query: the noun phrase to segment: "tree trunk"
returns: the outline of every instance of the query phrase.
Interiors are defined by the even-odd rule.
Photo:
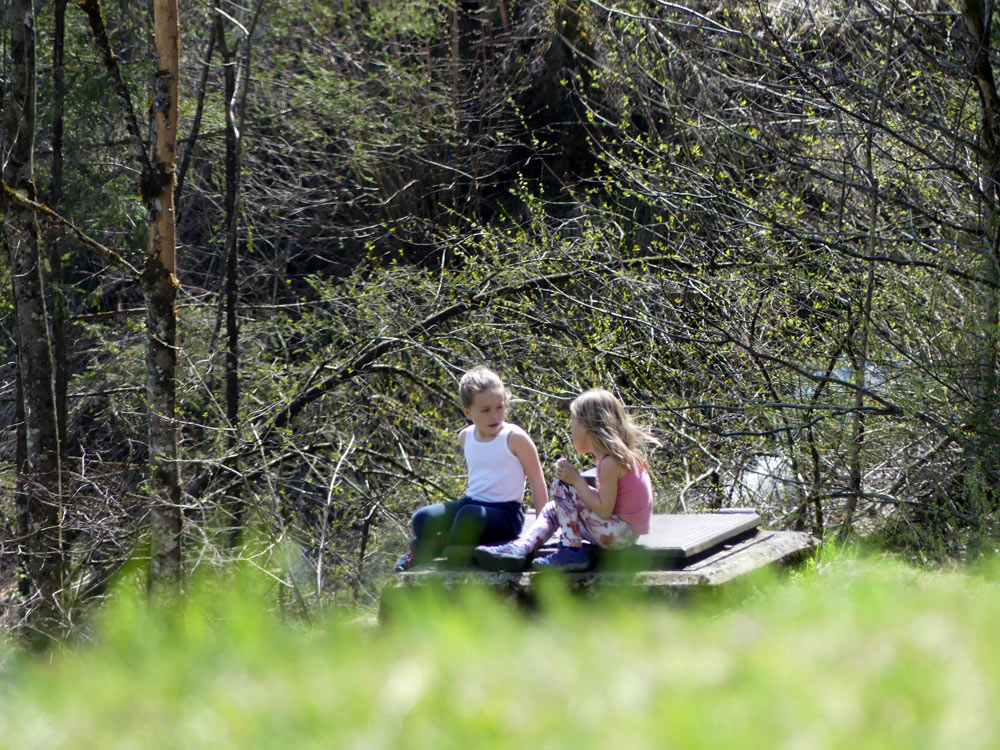
[[[230,431],[229,443],[231,459],[227,460],[227,468],[234,472],[238,471],[238,437],[240,394],[239,375],[239,330],[237,313],[239,264],[239,222],[242,181],[242,119],[249,76],[252,37],[264,0],[258,0],[247,28],[240,27],[245,34],[243,54],[237,59],[238,43],[230,47],[227,43],[222,12],[216,12],[215,33],[223,63],[226,120],[225,194],[226,236],[225,290],[226,330],[225,379],[227,424]],[[242,532],[246,508],[241,496],[241,488],[237,484],[233,490],[233,497],[230,510],[232,525],[229,537],[230,547],[235,547]]]
[[[18,541],[18,563],[23,568],[28,558],[26,554],[30,525],[28,496],[26,492],[27,460],[27,438],[23,386],[19,365],[15,367],[16,393],[15,417],[17,426],[16,432],[15,463],[15,528]],[[32,595],[31,579],[25,575],[18,578],[18,592],[22,600],[28,600]]]
[[[852,433],[849,462],[850,486],[851,493],[848,499],[840,538],[845,539],[853,530],[854,517],[859,501],[864,495],[864,478],[862,455],[865,440],[864,393],[868,385],[867,378],[869,367],[869,337],[872,313],[872,302],[875,285],[875,263],[868,260],[863,291],[859,296],[857,323],[858,340],[851,345],[853,373],[853,379],[856,386],[852,419]],[[874,126],[870,124],[865,131],[863,177],[870,189],[867,247],[869,257],[874,257],[879,236],[880,196],[879,179],[873,154],[876,137]],[[895,22],[897,3],[892,2],[889,24],[890,30],[886,53],[871,106],[870,123],[880,122],[882,102],[888,73],[892,65],[892,53],[895,36]]]
[[[29,593],[39,599],[31,612],[35,627],[43,632],[49,629],[56,614],[55,598],[61,586],[61,551],[59,519],[60,485],[59,444],[53,392],[52,351],[39,255],[39,228],[34,212],[15,201],[8,201],[3,223],[3,241],[9,254],[18,347],[19,373],[24,412],[25,442],[23,492],[18,494],[18,516],[23,529],[21,561]],[[10,37],[9,51],[11,64],[10,95],[3,110],[3,187],[33,201],[36,196],[33,172],[36,78],[34,16],[31,0],[14,0],[4,6]]]
[[[154,589],[164,583],[179,584],[182,577],[182,529],[181,482],[178,459],[178,426],[176,416],[177,327],[176,316],[177,296],[175,214],[173,205],[178,116],[179,20],[176,0],[155,0],[153,4],[154,35],[157,54],[157,66],[150,125],[153,133],[151,172],[144,178],[141,193],[149,212],[150,240],[142,284],[146,305],[147,343],[146,360],[149,419],[149,456],[151,471],[151,557],[150,584]]]
[[[998,402],[998,351],[1000,347],[1000,300],[996,291],[1000,278],[1000,160],[1000,95],[989,55],[991,48],[992,4],[981,0],[965,0],[962,10],[971,39],[969,58],[972,75],[978,90],[981,109],[980,137],[986,154],[982,164],[982,179],[985,201],[982,274],[988,282],[982,303],[984,336],[979,357],[978,385],[975,394],[978,410],[975,420],[976,434],[980,436],[975,442],[975,460],[978,464],[978,488],[973,488],[975,494],[990,494],[995,505],[998,477],[1000,473],[1000,452],[995,439],[1000,409]]]
[[[57,429],[60,451],[60,462],[65,465],[67,446],[67,393],[68,373],[66,339],[66,313],[65,294],[62,265],[62,256],[65,245],[62,228],[53,223],[46,233],[46,243],[49,253],[49,274],[50,298],[52,303],[51,320],[54,372],[54,395]],[[52,74],[53,80],[52,171],[47,200],[48,206],[59,213],[61,207],[63,192],[63,144],[65,89],[65,14],[68,0],[56,0],[54,25]]]
[[[174,199],[178,116],[179,20],[176,0],[154,0],[152,7],[157,64],[152,102],[149,111],[153,153],[147,153],[132,98],[111,45],[99,0],[81,0],[79,6],[88,17],[93,39],[114,87],[116,97],[123,111],[136,160],[141,164],[139,192],[148,213],[149,239],[146,261],[141,277],[146,309],[146,379],[150,476],[150,589],[157,589],[163,584],[179,585],[183,577],[182,540],[183,519],[176,410],[177,331],[176,221]]]
[[[240,191],[240,132],[236,117],[238,101],[238,69],[235,53],[238,43],[231,50],[227,42],[222,12],[218,12],[215,19],[215,35],[222,59],[226,118],[225,141],[225,195],[224,200],[226,227],[224,298],[226,318],[225,383],[226,418],[229,431],[229,446],[231,450],[238,444],[239,395],[239,339],[237,315],[238,280],[238,218]],[[228,511],[231,518],[229,545],[234,548],[240,538],[245,510],[238,483],[233,489]],[[232,472],[238,472],[239,457],[232,450],[225,466]]]

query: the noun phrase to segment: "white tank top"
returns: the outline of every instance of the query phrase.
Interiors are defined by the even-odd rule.
[[[525,433],[520,427],[510,423],[504,423],[496,437],[487,442],[479,442],[475,436],[475,425],[469,425],[459,434],[464,434],[464,452],[468,473],[468,484],[464,496],[483,502],[497,502],[522,501],[525,493],[526,476],[520,461],[511,451],[507,444],[509,435],[514,432]]]

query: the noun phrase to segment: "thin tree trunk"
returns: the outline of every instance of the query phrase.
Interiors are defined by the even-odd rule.
[[[233,49],[227,44],[222,13],[216,13],[215,32],[223,63],[224,92],[226,117],[225,144],[225,196],[224,201],[226,221],[225,271],[224,292],[226,320],[225,381],[226,418],[229,431],[229,448],[234,448],[238,442],[239,410],[239,338],[237,314],[238,282],[238,217],[240,193],[240,132],[236,118],[236,109],[238,102],[238,71]],[[240,537],[245,511],[239,485],[235,485],[230,507],[231,523],[229,538],[230,548],[235,547]],[[227,469],[238,472],[238,457],[231,451],[232,458],[227,462]]]
[[[3,225],[3,241],[10,258],[11,291],[15,309],[20,381],[24,412],[25,435],[23,484],[18,515],[22,523],[22,566],[31,595],[39,597],[30,614],[39,633],[49,631],[57,614],[56,596],[61,587],[61,551],[59,520],[60,484],[59,444],[53,395],[52,353],[39,252],[40,239],[39,228],[34,212],[15,201],[7,201]],[[35,27],[32,0],[14,0],[4,6],[10,37],[10,93],[3,110],[3,187],[33,201],[36,196],[33,171],[36,81]]]
[[[153,97],[149,112],[153,154],[148,154],[130,93],[111,45],[99,0],[81,0],[79,6],[88,17],[93,39],[112,82],[116,96],[122,108],[135,158],[141,165],[139,193],[147,209],[150,235],[146,261],[141,278],[147,313],[146,384],[149,421],[150,502],[151,590],[163,584],[180,584],[183,576],[182,539],[183,520],[176,411],[177,330],[176,317],[176,296],[179,283],[176,274],[176,223],[174,199],[178,114],[179,20],[176,0],[153,0],[154,39],[157,57]]]
[[[859,338],[852,357],[855,384],[854,405],[852,420],[852,436],[849,463],[851,494],[848,499],[844,522],[840,532],[841,538],[845,538],[851,533],[858,503],[864,492],[864,479],[862,455],[865,440],[864,395],[869,367],[869,333],[871,325],[871,311],[875,280],[875,262],[869,261],[865,278],[864,293],[858,306]],[[868,221],[868,257],[874,257],[879,234],[878,225],[880,211],[879,194],[879,182],[873,157],[875,134],[873,124],[866,131],[864,174],[870,189],[870,201]],[[871,105],[870,123],[879,122],[887,76],[892,64],[892,53],[895,40],[895,24],[897,3],[893,2],[889,22],[890,31],[881,73]]]
[[[182,578],[182,532],[181,481],[178,459],[178,426],[176,414],[177,329],[176,300],[177,292],[175,215],[173,202],[178,118],[179,20],[176,0],[156,0],[153,4],[154,38],[157,55],[157,66],[150,123],[152,131],[152,172],[142,191],[149,212],[150,240],[142,284],[146,305],[147,342],[146,357],[152,504],[151,513],[151,559],[150,584],[154,589],[163,584],[179,584]]]
[[[27,550],[30,524],[28,495],[26,491],[27,461],[27,438],[23,386],[19,364],[15,368],[16,390],[16,436],[15,459],[16,482],[15,487],[15,525],[17,537],[17,555],[18,563],[24,570],[29,557]],[[31,579],[27,576],[20,576],[18,580],[18,592],[23,600],[29,600],[32,594]]]
[[[242,178],[242,134],[245,97],[248,87],[253,33],[263,5],[263,0],[258,0],[248,28],[242,27],[244,51],[237,62],[236,55],[239,43],[230,48],[226,41],[224,15],[217,11],[215,23],[216,38],[223,61],[224,87],[226,111],[226,151],[225,164],[226,186],[225,202],[226,224],[225,305],[226,313],[225,398],[231,460],[227,462],[227,468],[232,471],[238,470],[238,438],[240,397],[239,374],[239,330],[237,313],[239,265],[238,239]],[[231,549],[236,546],[242,533],[246,509],[238,484],[234,489],[231,507],[232,525],[229,540]]]
[[[993,5],[985,0],[965,0],[962,10],[971,39],[969,50],[970,68],[979,93],[981,121],[980,134],[986,153],[982,166],[985,197],[985,236],[983,246],[982,276],[988,281],[982,302],[984,338],[980,356],[980,369],[976,394],[978,412],[975,416],[979,438],[974,449],[980,475],[980,490],[991,495],[996,503],[997,483],[1000,473],[1000,449],[997,445],[997,426],[1000,419],[1000,398],[998,394],[998,354],[1000,346],[1000,299],[995,291],[1000,281],[1000,168],[1000,97],[991,60]]]
[[[68,373],[66,339],[66,310],[62,260],[65,243],[62,228],[52,223],[45,236],[49,252],[50,277],[51,321],[53,349],[55,406],[61,463],[65,465],[67,446],[67,391]],[[63,193],[63,176],[64,170],[63,147],[65,90],[65,14],[68,0],[56,0],[53,40],[53,106],[54,112],[52,128],[52,172],[47,201],[49,207],[60,212]]]

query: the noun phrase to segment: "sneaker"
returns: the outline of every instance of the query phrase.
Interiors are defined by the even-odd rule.
[[[556,570],[568,572],[584,571],[590,567],[590,559],[588,551],[583,547],[569,547],[561,544],[556,551],[533,561],[532,568],[536,570]]]
[[[408,542],[407,551],[397,562],[393,568],[393,572],[398,573],[405,572],[411,569],[417,565],[415,553],[416,540],[412,540]]]
[[[414,557],[412,548],[397,561],[393,569],[393,572],[398,573],[404,572],[410,570],[414,563]]]
[[[527,547],[513,542],[490,546],[477,546],[473,551],[473,557],[480,566],[488,570],[514,572],[523,570],[529,553]]]

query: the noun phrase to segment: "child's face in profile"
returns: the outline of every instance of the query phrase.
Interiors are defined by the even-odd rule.
[[[590,440],[589,434],[580,421],[575,417],[571,417],[571,436],[574,447],[578,453],[583,454],[593,452],[593,446]]]
[[[498,434],[505,420],[506,408],[504,394],[495,392],[480,392],[474,396],[471,406],[462,408],[465,416],[472,421],[476,429],[476,437],[481,440],[489,440]]]

